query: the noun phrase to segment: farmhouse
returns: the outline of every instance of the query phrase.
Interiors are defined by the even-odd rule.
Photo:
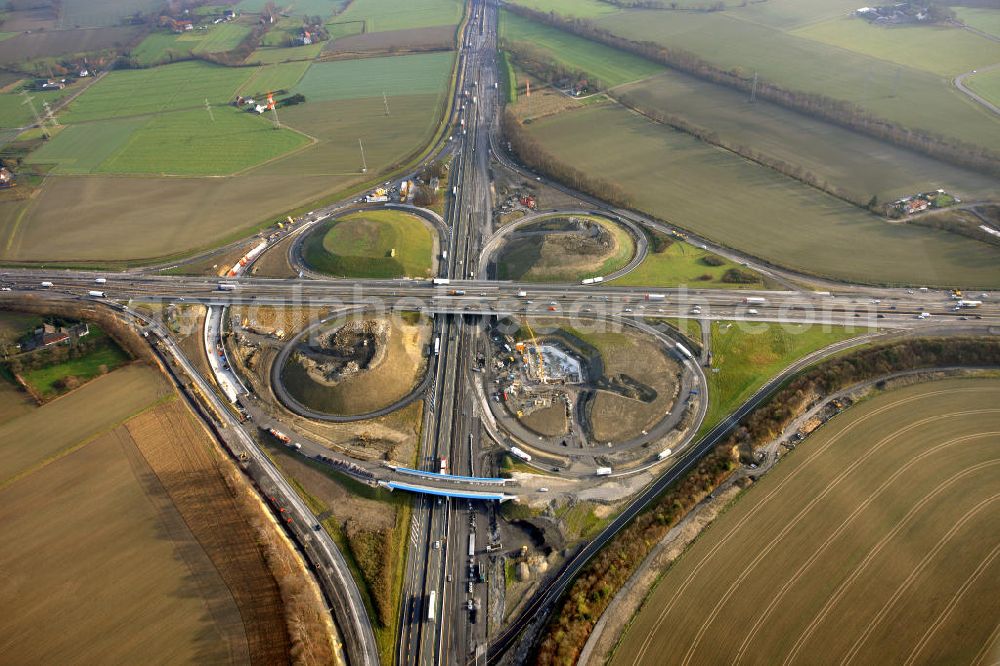
[[[13,174],[10,170],[5,167],[0,167],[0,188],[5,188],[14,186],[14,178]]]
[[[67,342],[72,338],[78,338],[83,337],[89,334],[89,326],[85,323],[78,324],[70,327],[58,326],[46,323],[35,330],[32,337],[22,345],[25,351],[46,347]]]

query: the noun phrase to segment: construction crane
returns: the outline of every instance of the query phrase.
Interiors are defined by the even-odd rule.
[[[542,384],[547,384],[547,379],[544,364],[544,360],[538,343],[535,335],[529,324],[525,320],[525,327],[531,339],[531,343],[535,352],[537,359],[536,375]]]

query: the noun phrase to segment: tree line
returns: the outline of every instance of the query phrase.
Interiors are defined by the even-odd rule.
[[[754,87],[759,98],[893,144],[960,166],[1000,176],[1000,155],[982,146],[964,142],[926,130],[909,128],[872,114],[856,104],[821,94],[789,89],[759,77],[753,77],[738,69],[727,70],[712,64],[695,54],[681,49],[669,48],[649,41],[639,42],[618,36],[586,19],[563,17],[553,12],[543,13],[519,5],[507,4],[504,8],[516,14],[635,55],[710,82],[731,87],[749,94]]]
[[[855,206],[869,209],[872,200],[869,196],[853,193],[846,189],[832,184],[813,172],[798,165],[766,154],[749,146],[725,139],[716,132],[693,123],[683,117],[645,106],[639,101],[638,96],[625,92],[609,92],[608,95],[623,105],[659,124],[663,124],[691,135],[702,141],[722,148],[802,183],[815,188]]]
[[[557,606],[557,610],[544,629],[539,641],[534,662],[537,666],[574,665],[594,627],[614,596],[628,580],[658,542],[697,504],[729,477],[737,465],[740,450],[750,450],[768,443],[788,426],[804,409],[831,394],[853,385],[900,371],[946,367],[1000,367],[1000,340],[981,338],[925,338],[901,341],[860,350],[844,357],[828,360],[798,375],[743,420],[727,439],[704,457],[694,469],[672,485],[644,511],[624,527],[581,571]]]
[[[501,129],[509,144],[511,151],[525,164],[537,172],[571,187],[619,207],[628,207],[630,203],[628,196],[620,185],[604,179],[589,175],[580,170],[559,161],[544,149],[527,131],[508,107],[501,118]]]
[[[587,81],[588,85],[597,89],[602,89],[606,86],[600,81],[591,77],[582,70],[570,68],[552,58],[547,51],[533,46],[530,42],[522,41],[514,41],[503,39],[500,46],[509,56],[510,61],[521,69],[544,81],[558,85],[569,84],[574,84],[581,81]]]

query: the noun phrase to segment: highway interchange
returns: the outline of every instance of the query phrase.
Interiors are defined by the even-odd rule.
[[[211,306],[204,333],[215,381],[256,426],[294,432],[259,408],[238,376],[218,362],[212,342],[220,338],[225,308],[233,305],[326,308],[333,314],[362,311],[367,316],[414,310],[434,315],[434,335],[440,338],[440,352],[411,396],[425,399],[421,468],[436,472],[439,458],[448,458],[450,474],[474,478],[497,476],[483,446],[504,438],[486,418],[471,381],[471,368],[486,324],[492,316],[567,317],[576,325],[647,326],[661,318],[715,320],[857,326],[870,336],[829,347],[786,368],[707,435],[689,444],[657,480],[636,496],[599,536],[572,554],[564,567],[542,586],[511,623],[496,635],[487,635],[485,584],[473,581],[469,544],[478,563],[495,536],[496,502],[466,500],[432,494],[462,492],[518,495],[516,483],[496,487],[487,482],[449,481],[349,459],[296,432],[303,456],[325,456],[341,469],[371,483],[416,483],[426,491],[415,496],[395,658],[402,664],[483,663],[499,659],[532,624],[544,621],[546,612],[589,558],[664,488],[685,473],[783,380],[809,363],[880,335],[983,334],[1000,332],[1000,301],[985,294],[978,309],[956,309],[948,291],[844,285],[793,274],[705,242],[705,247],[762,272],[786,291],[627,288],[614,286],[612,279],[632,269],[645,255],[645,236],[638,232],[636,257],[626,268],[599,284],[534,284],[485,280],[488,261],[502,239],[492,226],[491,162],[533,180],[498,147],[496,71],[497,6],[493,1],[472,0],[462,44],[451,124],[455,133],[436,147],[452,153],[450,196],[443,219],[425,213],[439,231],[440,247],[448,250],[438,272],[451,283],[437,286],[426,280],[334,280],[308,272],[296,248],[310,227],[326,218],[363,207],[351,200],[311,213],[291,232],[297,239],[288,248],[290,263],[302,273],[300,279],[269,279],[242,275],[222,281],[232,286],[223,291],[217,278],[165,275],[142,269],[117,274],[70,270],[0,269],[2,297],[64,295],[115,303],[116,310],[158,341],[159,347],[210,402],[223,428],[221,438],[236,458],[250,457],[294,519],[292,527],[330,601],[350,663],[375,666],[379,661],[371,624],[345,561],[327,532],[313,529],[317,519],[264,453],[246,426],[181,351],[162,324],[138,312],[136,305],[185,301]],[[633,232],[641,226],[672,232],[671,226],[572,192],[585,206],[621,222]],[[107,299],[88,297],[99,274]],[[746,298],[763,298],[764,302],[748,304]]]

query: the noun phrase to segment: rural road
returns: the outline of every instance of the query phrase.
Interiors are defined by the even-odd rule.
[[[994,65],[974,70],[961,74],[955,78],[953,82],[957,89],[967,96],[1000,117],[1000,107],[987,100],[966,86],[965,81],[968,77],[974,74],[981,74],[995,69],[1000,67],[1000,63]]]

